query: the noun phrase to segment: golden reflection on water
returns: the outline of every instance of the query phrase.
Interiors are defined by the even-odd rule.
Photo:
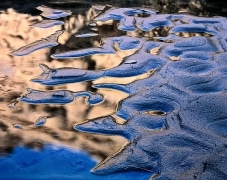
[[[78,91],[91,90],[91,82],[86,82],[69,84],[52,87],[46,87],[39,84],[31,82],[30,80],[40,74],[41,70],[38,64],[43,63],[52,68],[67,67],[74,67],[84,69],[90,68],[88,63],[91,62],[97,66],[91,68],[108,68],[113,67],[120,63],[121,59],[132,52],[121,52],[114,55],[104,55],[88,58],[65,60],[58,61],[50,58],[50,55],[54,48],[45,48],[34,52],[25,56],[13,56],[9,55],[11,51],[45,37],[63,28],[65,32],[59,39],[60,45],[55,48],[54,51],[61,51],[65,48],[81,48],[81,40],[75,42],[75,37],[71,36],[86,24],[96,14],[90,10],[87,11],[87,16],[77,15],[69,18],[65,18],[65,26],[56,26],[46,29],[42,29],[29,26],[35,21],[40,21],[41,17],[18,13],[12,9],[8,9],[0,15],[1,24],[0,29],[1,36],[0,41],[0,46],[1,50],[0,55],[1,60],[0,65],[0,150],[0,154],[9,153],[16,145],[23,145],[35,148],[41,148],[43,144],[50,143],[62,144],[78,149],[84,149],[98,158],[102,158],[108,155],[111,151],[115,151],[126,141],[120,137],[106,137],[99,135],[94,135],[78,132],[73,129],[73,124],[79,122],[102,115],[112,114],[115,110],[117,102],[126,97],[126,94],[108,90],[99,90],[109,99],[101,104],[89,107],[85,102],[84,98],[80,97],[71,103],[66,105],[31,105],[20,102],[16,103],[16,99],[26,92],[27,88],[42,90],[65,89],[73,91]],[[37,127],[33,124],[42,116],[47,117],[46,122],[43,126]],[[83,46],[90,45],[97,43],[95,37],[87,40]],[[76,25],[78,29],[71,31],[69,30]],[[135,78],[124,81],[127,83]],[[100,82],[105,81],[105,79],[97,81]]]

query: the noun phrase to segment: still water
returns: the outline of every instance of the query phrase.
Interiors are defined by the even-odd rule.
[[[227,116],[226,112],[227,102],[226,86],[227,32],[226,6],[202,1],[174,2],[165,1],[155,2],[146,1],[134,2],[98,2],[60,1],[29,3],[7,2],[1,3],[0,26],[1,35],[0,42],[1,49],[0,84],[1,95],[0,146],[0,170],[2,179],[136,179],[199,179],[225,179],[227,162],[226,156]]]

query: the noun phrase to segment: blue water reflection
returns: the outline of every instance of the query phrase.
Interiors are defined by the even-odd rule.
[[[132,180],[138,177],[142,180],[148,179],[152,173],[146,172],[128,172],[111,174],[104,176],[95,175],[90,173],[90,169],[97,163],[97,161],[84,152],[80,151],[73,150],[66,147],[54,145],[47,145],[41,150],[31,149],[21,146],[15,148],[12,154],[4,157],[0,157],[0,169],[1,179],[7,180],[16,180],[47,179],[51,179],[60,180],[64,179],[71,180],[69,179],[78,180],[90,180],[94,179],[107,180],[114,180],[123,179]]]

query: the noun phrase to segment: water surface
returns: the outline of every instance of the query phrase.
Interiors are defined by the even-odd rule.
[[[227,45],[226,27],[227,21],[224,15],[224,8],[216,6],[221,9],[220,14],[215,11],[208,11],[212,4],[190,3],[191,7],[179,0],[172,9],[172,3],[142,2],[128,5],[124,1],[110,5],[100,2],[83,3],[78,1],[68,2],[45,2],[23,6],[11,3],[10,10],[8,4],[2,3],[1,21],[3,25],[0,29],[3,35],[1,41],[1,100],[1,142],[2,166],[10,162],[8,166],[10,171],[18,172],[14,178],[21,178],[26,171],[16,169],[12,170],[14,165],[20,168],[27,163],[22,157],[23,164],[18,164],[14,157],[18,155],[18,149],[28,154],[38,148],[40,156],[45,155],[45,149],[52,151],[46,144],[59,144],[78,150],[83,150],[101,161],[94,167],[95,163],[83,158],[89,164],[84,170],[84,174],[79,175],[82,179],[88,176],[92,179],[101,178],[110,178],[109,174],[130,170],[128,179],[132,178],[134,173],[141,179],[148,179],[148,177],[173,179],[192,178],[205,179],[210,178],[222,179],[227,176],[225,170],[226,162],[226,114],[225,110],[226,96],[225,80],[226,74],[225,65]],[[27,169],[28,179],[33,171],[35,172],[46,163],[46,172],[56,173],[50,161],[46,160],[42,161],[38,160],[39,166],[33,169]],[[66,160],[58,177],[63,177],[72,178],[75,164],[67,168],[66,164],[72,161]],[[90,175],[87,170],[91,168],[93,173],[106,176]],[[10,178],[9,173],[5,173],[5,178]],[[37,160],[29,162],[34,166]],[[214,15],[223,15],[223,17],[213,17]],[[67,149],[66,155],[70,154]],[[145,175],[136,174],[141,172]]]

